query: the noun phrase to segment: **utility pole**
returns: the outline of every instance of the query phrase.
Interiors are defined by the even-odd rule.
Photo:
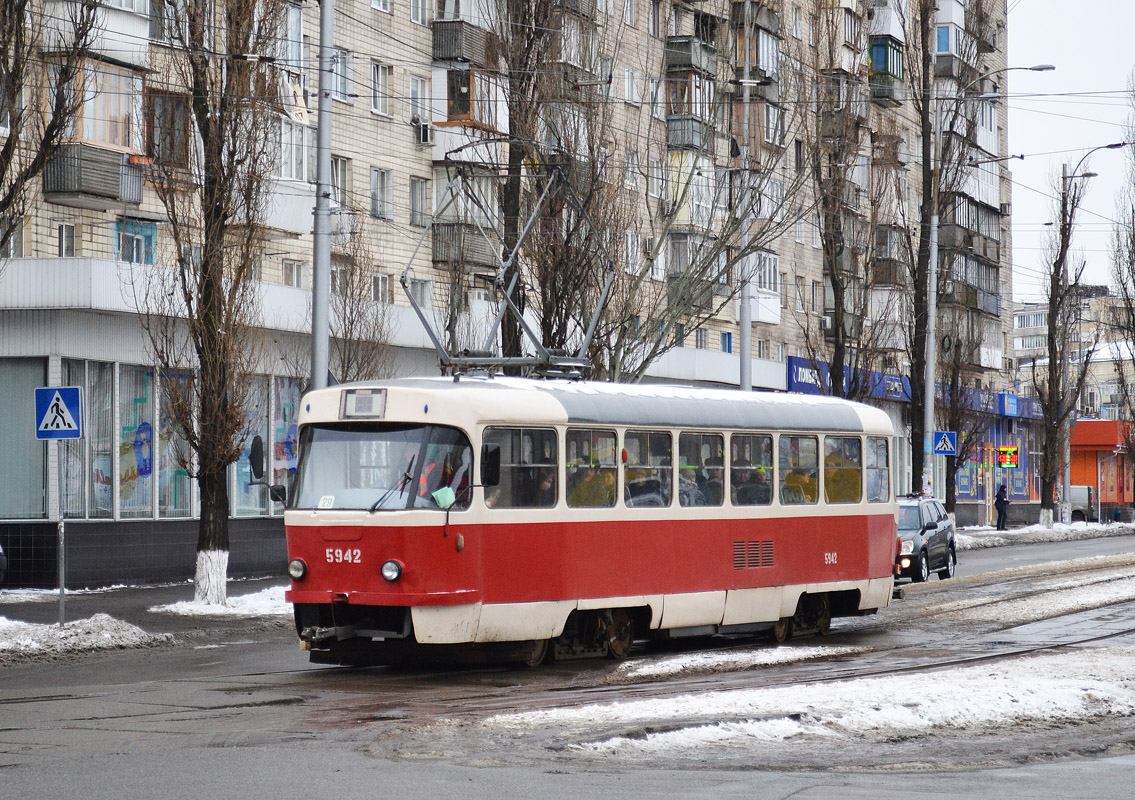
[[[753,259],[750,251],[752,217],[751,148],[750,116],[751,112],[751,74],[752,0],[745,0],[744,11],[744,79],[742,83],[742,138],[741,153],[744,185],[749,189],[743,195],[748,206],[743,224],[742,247],[746,255],[742,261],[739,324],[739,351],[740,362],[739,387],[741,391],[752,391],[752,326],[751,303],[752,292],[750,263]]]
[[[329,370],[329,306],[330,272],[331,220],[330,214],[332,90],[334,37],[334,0],[320,0],[320,21],[317,138],[316,202],[313,217],[312,333],[310,389],[327,388]]]

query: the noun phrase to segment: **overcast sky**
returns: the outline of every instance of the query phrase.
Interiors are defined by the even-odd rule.
[[[1009,160],[1013,176],[1013,232],[1014,300],[1038,300],[1043,291],[1044,249],[1049,229],[1043,225],[1054,218],[1054,202],[1063,162],[1072,169],[1089,148],[1124,140],[1124,125],[1131,112],[1126,91],[1135,63],[1131,38],[1135,25],[1135,3],[1127,0],[1008,0],[1009,18],[1008,65],[1021,66],[1048,63],[1056,65],[1055,72],[1013,71],[1007,74],[1009,95],[1009,154],[1025,154],[1025,160]],[[1078,251],[1076,259],[1086,261],[1085,281],[1092,283],[1108,283],[1110,274],[1109,246],[1116,195],[1127,171],[1125,152],[1107,150],[1094,153],[1080,173],[1090,170],[1099,176],[1091,179],[1083,213],[1078,219],[1074,244]]]

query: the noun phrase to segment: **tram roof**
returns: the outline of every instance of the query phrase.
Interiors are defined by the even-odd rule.
[[[751,392],[670,385],[522,379],[505,377],[484,378],[464,376],[458,381],[446,377],[402,379],[350,385],[385,387],[393,394],[398,388],[439,393],[477,419],[491,421],[521,417],[516,421],[531,422],[530,415],[559,406],[567,419],[546,421],[580,424],[736,429],[802,430],[892,433],[890,418],[878,408],[837,398],[772,392]],[[539,401],[526,393],[542,395]],[[350,387],[337,386],[331,392]]]

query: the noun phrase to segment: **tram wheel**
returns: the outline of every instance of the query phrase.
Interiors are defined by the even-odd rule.
[[[787,617],[778,619],[769,630],[769,637],[774,643],[781,644],[791,639],[793,634],[794,627],[792,618]]]
[[[540,665],[548,658],[550,649],[550,639],[540,639],[531,642],[532,649],[529,657],[523,658],[521,662],[525,667],[534,668]]]
[[[831,613],[829,596],[826,593],[817,599],[815,607],[816,617],[817,635],[822,636],[826,636],[830,632],[831,622]]]
[[[633,644],[634,632],[633,619],[626,609],[615,609],[604,614],[607,624],[605,637],[607,645],[607,656],[612,659],[623,660],[629,656]]]

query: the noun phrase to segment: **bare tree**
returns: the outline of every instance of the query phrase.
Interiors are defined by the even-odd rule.
[[[171,414],[183,431],[193,458],[186,465],[199,485],[201,498],[195,590],[197,600],[224,604],[229,543],[227,468],[239,458],[247,432],[249,378],[258,367],[258,271],[264,247],[262,222],[277,156],[280,76],[270,62],[280,46],[286,0],[156,0],[155,16],[169,45],[152,56],[157,76],[151,98],[155,128],[150,135],[154,163],[150,177],[166,214],[168,265],[154,270],[149,283],[134,287],[157,367],[163,372],[191,369],[182,391],[171,402]]]
[[[1040,467],[1041,489],[1041,525],[1052,525],[1056,490],[1064,463],[1064,444],[1075,418],[1076,400],[1081,394],[1090,368],[1092,348],[1080,349],[1078,359],[1073,351],[1074,322],[1079,313],[1079,289],[1084,266],[1072,267],[1069,263],[1077,213],[1082,205],[1086,184],[1079,171],[1086,161],[1085,155],[1070,174],[1065,164],[1064,173],[1053,183],[1057,194],[1055,227],[1051,234],[1048,248],[1049,266],[1046,282],[1048,306],[1047,333],[1047,359],[1039,364],[1034,361],[1031,377],[1041,409],[1042,458]]]
[[[44,171],[62,143],[74,131],[76,116],[82,104],[82,93],[76,90],[77,80],[98,29],[99,4],[94,0],[63,4],[48,4],[38,0],[6,0],[0,7],[0,128],[5,129],[0,151],[0,250],[8,251],[11,238],[22,235],[23,220],[33,183]]]
[[[333,236],[332,272],[333,276],[330,298],[330,352],[332,372],[339,381],[348,382],[377,379],[390,376],[393,370],[392,357],[390,346],[391,328],[389,276],[376,271],[363,224],[363,214],[357,210],[344,214],[349,221],[342,232]]]
[[[980,320],[965,307],[952,306],[941,312],[939,330],[941,342],[937,369],[939,381],[944,390],[944,401],[939,412],[945,429],[956,433],[956,454],[946,458],[945,484],[945,506],[950,513],[955,512],[957,493],[957,476],[959,469],[979,455],[987,433],[995,420],[996,410],[993,406],[993,394],[979,391],[974,384],[975,364],[979,363],[979,352],[984,343],[984,330]]]

